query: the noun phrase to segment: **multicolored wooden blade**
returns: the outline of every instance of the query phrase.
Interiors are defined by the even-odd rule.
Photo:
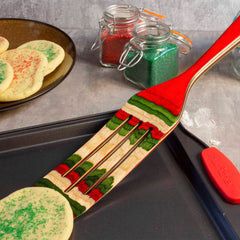
[[[35,184],[37,186],[43,186],[55,189],[64,195],[70,202],[75,217],[79,216],[85,212],[104,196],[135,168],[149,153],[155,149],[160,142],[164,140],[179,123],[188,93],[196,80],[218,60],[226,54],[240,42],[240,16],[235,21],[205,54],[186,72],[171,80],[140,92],[129,99],[127,103],[123,106],[109,122],[84,145],[71,156]],[[80,181],[81,176],[85,176]]]
[[[74,216],[78,217],[92,206],[115,186],[139,164],[151,151],[159,142],[164,134],[158,130],[158,128],[151,123],[144,121],[144,118],[131,117],[129,113],[121,109],[115,115],[112,119],[85,144],[70,157],[35,184],[35,186],[43,186],[53,188],[63,194],[69,201],[73,210]],[[83,175],[87,175],[71,189],[68,191],[69,187],[75,183]],[[86,191],[93,186],[97,181],[97,185],[86,194]],[[91,171],[89,170],[94,166],[99,166]],[[127,102],[126,107],[129,105],[136,106]],[[106,144],[100,144],[109,139]],[[114,150],[119,145],[121,146]],[[96,147],[99,150],[95,151]]]

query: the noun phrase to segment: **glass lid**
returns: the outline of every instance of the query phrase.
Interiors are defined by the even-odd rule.
[[[163,41],[167,40],[170,36],[170,30],[169,26],[163,23],[157,22],[143,22],[136,25],[133,30],[133,36],[138,39],[142,41]]]
[[[106,8],[106,9],[103,14],[104,18],[109,21],[115,21],[115,23],[130,23],[136,21],[139,17],[139,12],[137,7],[130,5],[125,4],[122,4],[118,5],[112,5]]]

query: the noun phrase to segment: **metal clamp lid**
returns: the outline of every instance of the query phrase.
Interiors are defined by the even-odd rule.
[[[119,66],[116,68],[120,71],[127,69],[125,68],[130,68],[136,65],[140,61],[143,56],[142,46],[141,43],[137,43],[135,38],[132,38],[127,44],[125,49],[122,54],[119,60]],[[126,64],[126,59],[128,55],[130,52],[134,52],[135,54],[135,56],[127,63]],[[134,47],[133,46],[137,44],[138,46],[138,48]]]
[[[193,43],[189,38],[180,33],[173,30],[172,29],[172,24],[168,23],[166,23],[169,27],[171,30],[171,36],[170,41],[178,46],[178,49],[180,53],[187,54],[189,53],[192,47]],[[150,10],[144,8],[140,8],[139,11],[140,15],[140,19],[144,20],[145,21],[161,22],[164,21],[165,16],[159,14]]]
[[[99,48],[103,43],[110,33],[112,36],[116,28],[116,26],[120,26],[126,24],[130,24],[138,21],[139,16],[139,12],[137,7],[130,5],[124,4],[120,4],[118,5],[111,5],[108,7],[106,9],[103,13],[103,15],[99,22],[99,31],[95,40],[92,46],[91,45],[91,50],[93,51]],[[101,34],[104,29],[105,31],[105,27],[108,31],[105,36],[101,40]]]
[[[171,30],[171,36],[169,42],[171,42],[177,45],[178,49],[179,52],[184,54],[188,54],[190,51],[192,47],[193,43],[189,38],[182,34],[173,30]]]
[[[113,23],[106,23],[106,21],[102,17],[99,21],[99,30],[96,38],[92,46],[91,45],[91,50],[94,51],[98,49],[102,44],[105,40],[109,34],[112,35],[114,33],[116,24],[115,21],[115,19],[113,15],[112,14]],[[103,39],[101,39],[101,32],[102,32],[104,28],[108,29],[108,31],[106,35],[105,35]]]
[[[145,8],[139,8],[140,19],[147,21],[155,21],[160,22],[164,21],[164,20],[166,17],[155,12],[151,10],[149,10]]]

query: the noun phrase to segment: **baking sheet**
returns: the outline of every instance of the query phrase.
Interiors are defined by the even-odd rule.
[[[167,139],[154,151],[114,189],[105,197],[83,215],[75,220],[73,233],[70,239],[89,240],[102,239],[106,240],[111,239],[146,239],[150,240],[157,239],[222,239],[197,196],[190,182],[176,162],[167,144]],[[59,164],[74,152],[96,132],[100,129],[113,114],[113,112],[92,116],[12,131],[0,133],[0,199],[20,188],[30,186]],[[179,127],[176,132],[182,142],[186,143],[190,152],[191,159],[195,159],[203,147],[191,138],[187,138]],[[222,201],[212,187],[211,191],[218,201]],[[230,216],[236,209],[231,206]],[[206,181],[208,177],[203,174]],[[240,220],[238,216],[234,221]],[[225,208],[225,202],[221,207]]]

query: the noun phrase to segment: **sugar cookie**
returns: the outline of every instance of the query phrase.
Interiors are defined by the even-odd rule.
[[[7,39],[3,37],[0,36],[0,54],[4,52],[8,49],[9,45],[9,43]]]
[[[13,69],[14,75],[13,79],[10,85],[4,92],[0,94],[0,100],[5,102],[10,101],[14,101],[26,98],[26,97],[30,96],[36,92],[41,88],[46,68],[48,63],[47,59],[44,54],[38,51],[31,49],[12,49],[14,50],[9,50],[0,55],[0,59],[1,59],[7,62],[11,65]]]
[[[0,61],[0,93],[1,93],[6,90],[9,86],[13,79],[13,69],[10,64],[5,61],[1,60]]]
[[[27,187],[19,190],[11,194],[0,201],[0,236],[1,240],[16,240],[20,239],[29,240],[35,239],[42,240],[68,240],[72,232],[73,226],[73,214],[69,203],[63,195],[53,189],[42,187]]]
[[[46,69],[45,75],[49,74],[50,73],[56,69],[56,67],[60,65],[64,59],[65,55],[65,53],[62,47],[59,45],[53,42],[45,40],[35,40],[23,44],[17,48],[24,49],[22,48],[33,49],[40,51],[47,57],[48,61],[48,65]]]

